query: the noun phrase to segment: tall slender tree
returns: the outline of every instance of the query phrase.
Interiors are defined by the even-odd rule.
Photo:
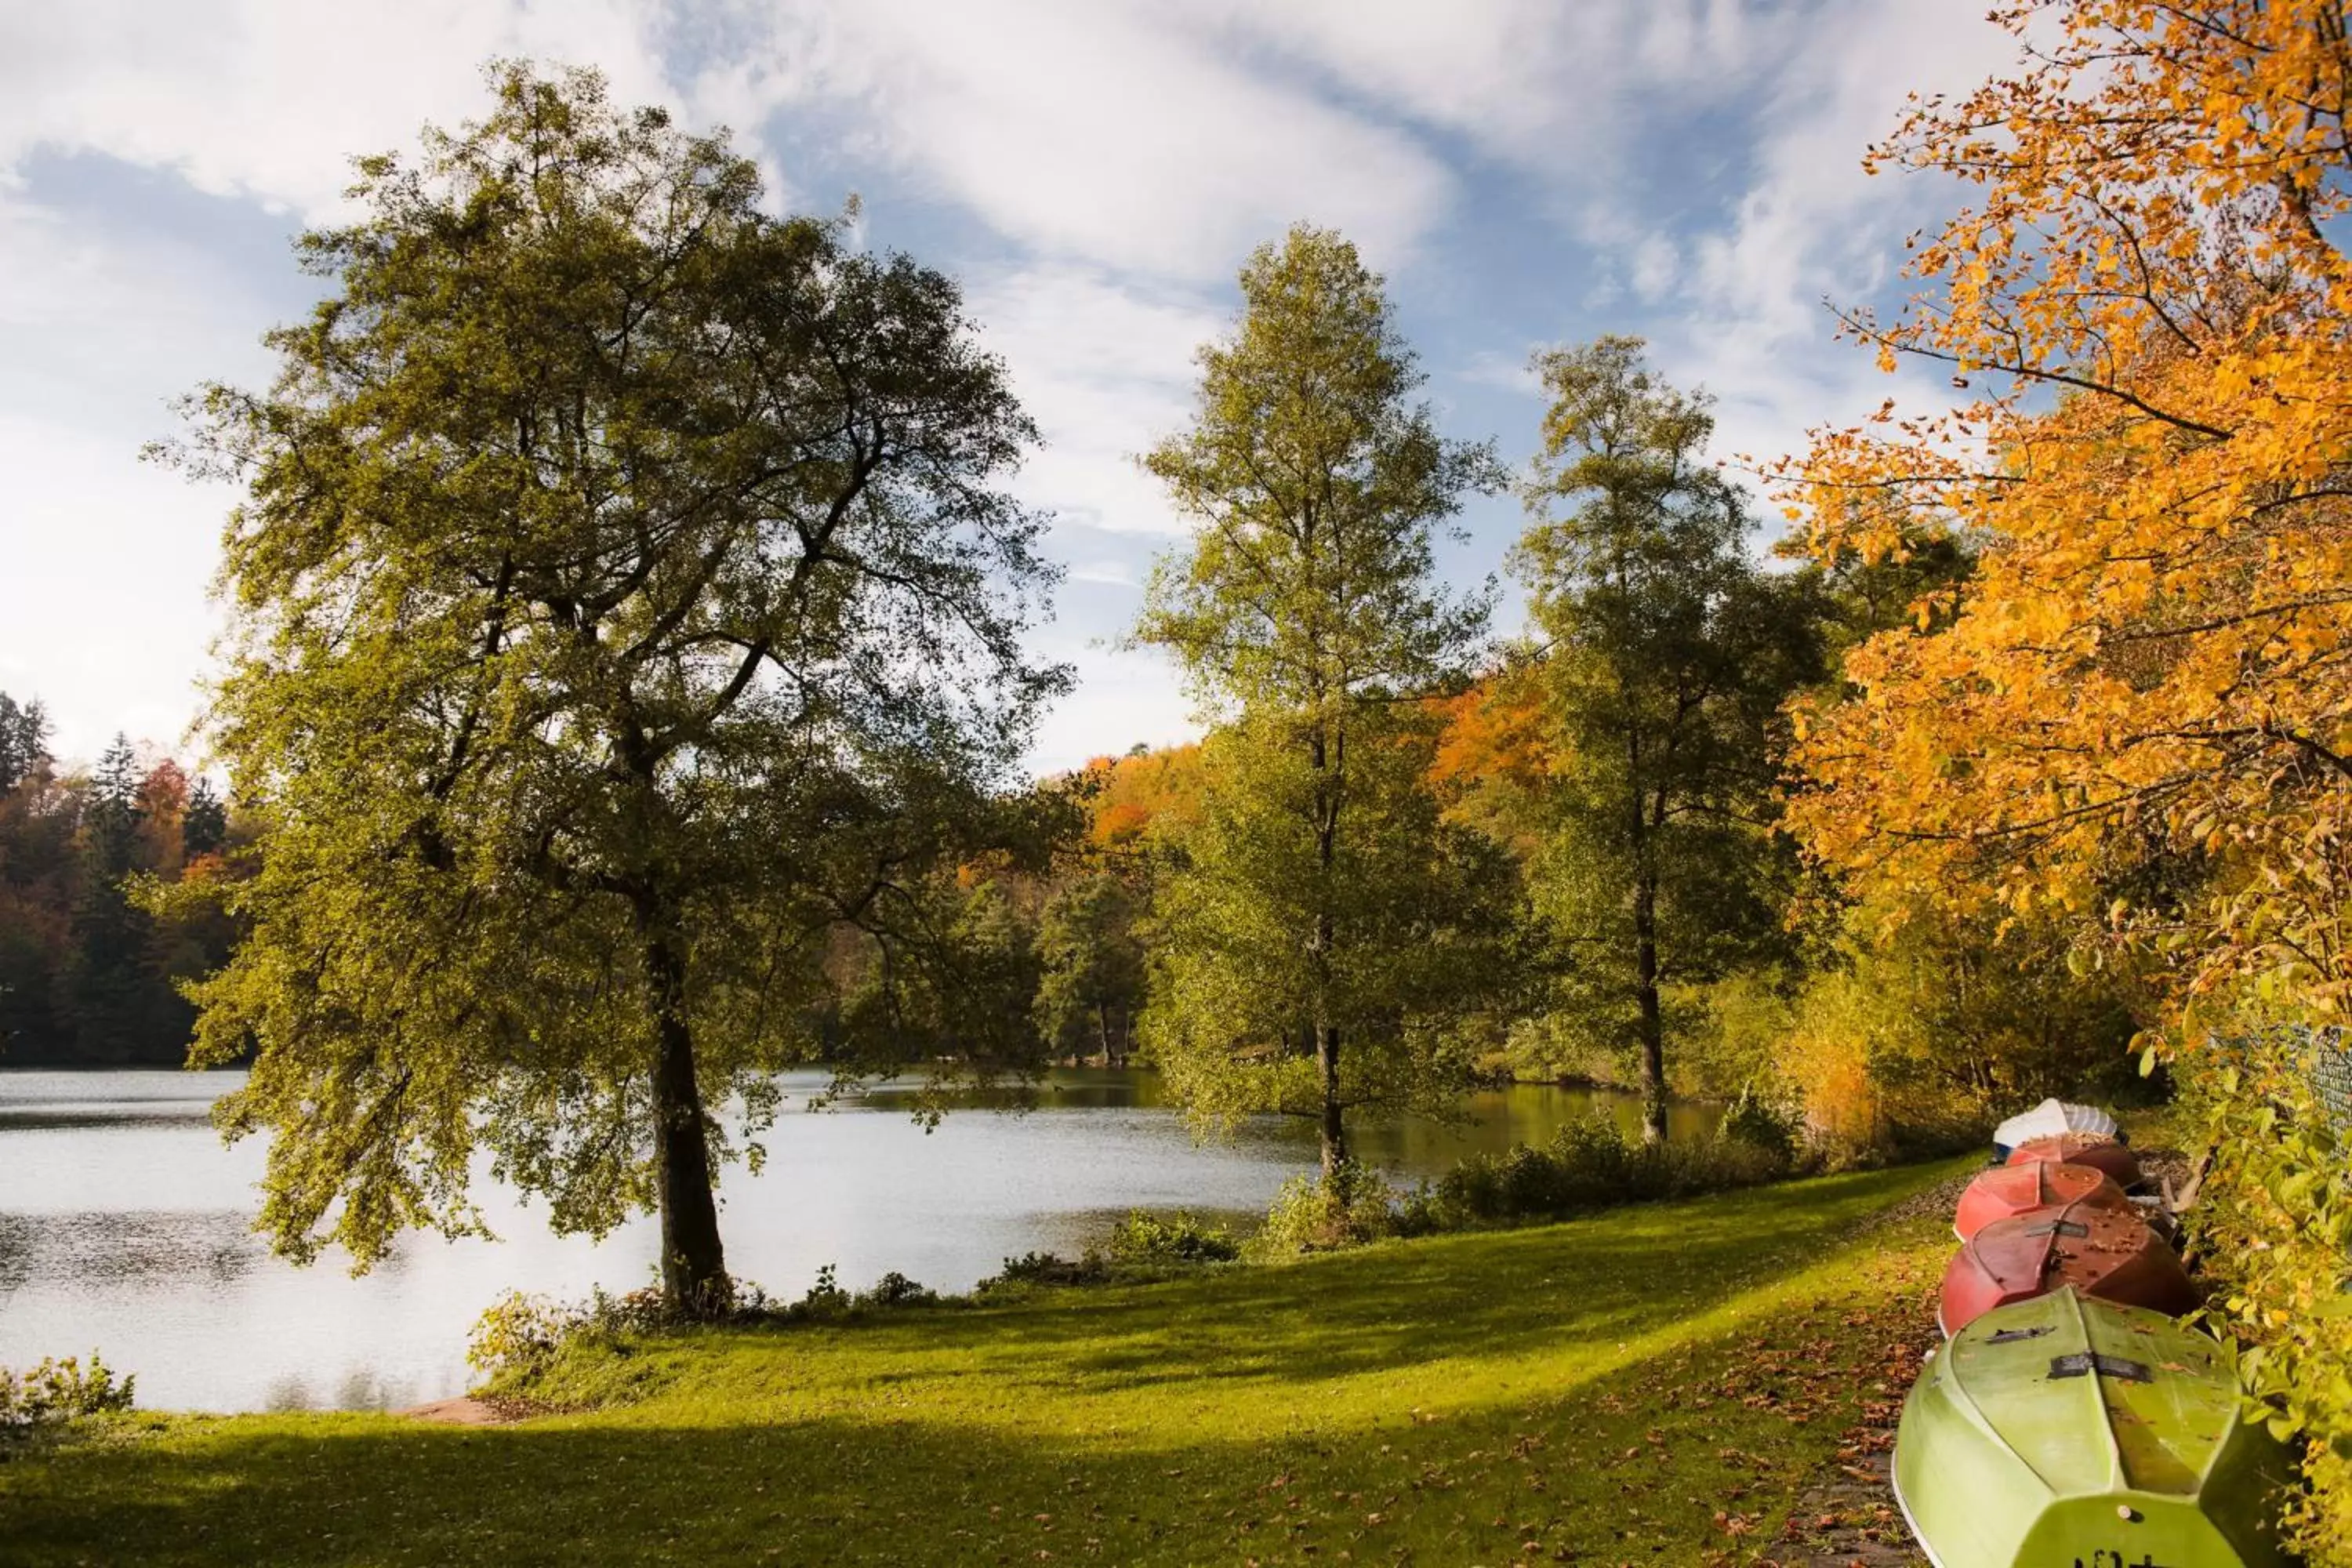
[[[1490,447],[1444,439],[1414,393],[1423,379],[1376,277],[1340,236],[1302,226],[1253,254],[1240,274],[1244,310],[1232,336],[1205,347],[1193,425],[1144,459],[1197,529],[1192,543],[1156,568],[1137,638],[1173,653],[1220,733],[1208,751],[1210,811],[1177,857],[1147,1029],[1174,1086],[1196,1105],[1226,1111],[1272,1108],[1314,1117],[1327,1173],[1342,1168],[1350,1104],[1398,1106],[1445,1074],[1433,1033],[1416,1022],[1439,1004],[1422,958],[1443,950],[1464,904],[1447,837],[1405,756],[1415,747],[1413,702],[1459,677],[1485,630],[1486,603],[1447,594],[1434,579],[1433,541],[1469,493],[1500,482]]]
[[[1748,552],[1751,525],[1740,493],[1705,458],[1714,422],[1706,398],[1669,386],[1645,363],[1640,340],[1607,336],[1589,345],[1539,353],[1534,363],[1553,400],[1526,498],[1537,519],[1515,558],[1545,646],[1536,674],[1552,732],[1551,833],[1536,880],[1538,905],[1570,946],[1570,994],[1604,1039],[1637,1047],[1649,1139],[1666,1136],[1664,986],[1675,980],[1702,981],[1780,931],[1772,885],[1790,868],[1790,847],[1774,832],[1782,701],[1822,675],[1822,610],[1812,577],[1765,574]]]
[[[64,989],[70,1012],[75,1049],[84,1060],[121,1062],[137,1055],[154,1005],[172,1001],[150,966],[150,921],[130,897],[129,879],[141,869],[142,830],[145,817],[141,797],[142,769],[127,736],[118,733],[100,759],[85,793],[79,834],[79,867],[72,911]]]
[[[268,393],[207,387],[180,458],[248,487],[227,531],[223,582],[236,618],[213,729],[242,800],[269,833],[260,873],[226,889],[251,931],[227,968],[201,985],[200,1060],[258,1055],[223,1113],[230,1135],[273,1130],[262,1226],[298,1258],[338,1241],[364,1267],[404,1225],[478,1229],[466,1190],[478,1150],[522,1189],[548,1195],[558,1227],[600,1232],[641,1205],[659,1212],[663,1287],[677,1310],[707,1315],[729,1298],[713,1174],[733,1146],[712,1108],[740,1096],[755,1129],[775,1105],[771,1068],[814,1050],[819,989],[842,971],[844,934],[883,950],[882,984],[953,949],[935,871],[997,843],[1008,823],[999,803],[1036,710],[1066,679],[1029,660],[1021,638],[1052,575],[1034,550],[1039,525],[999,484],[1034,439],[997,362],[976,345],[951,280],[905,258],[854,251],[841,224],[769,215],[756,170],[720,137],[685,135],[660,110],[615,109],[596,75],[500,65],[484,121],[425,137],[421,157],[361,159],[352,224],[304,235],[299,254],[330,289],[309,320],[269,334],[281,373]]]

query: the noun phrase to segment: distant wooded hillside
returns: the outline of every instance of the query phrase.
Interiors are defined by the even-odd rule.
[[[147,882],[170,886],[226,877],[245,833],[233,830],[226,804],[210,784],[169,757],[143,752],[120,735],[89,771],[61,769],[49,749],[49,726],[42,704],[0,693],[0,1066],[179,1066],[185,1057],[194,1012],[173,984],[218,965],[234,942],[229,922],[187,900],[188,913],[152,913],[134,894]]]

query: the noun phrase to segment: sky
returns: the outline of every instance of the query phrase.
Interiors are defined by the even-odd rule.
[[[1041,727],[1030,761],[1041,771],[1194,732],[1186,696],[1158,655],[1119,647],[1151,559],[1181,542],[1184,525],[1132,458],[1187,418],[1199,345],[1230,326],[1242,258],[1298,219],[1339,228],[1385,277],[1442,426],[1525,465],[1543,410],[1529,353],[1614,331],[1643,335],[1667,374],[1717,395],[1721,458],[1801,450],[1808,427],[1856,421],[1888,396],[1931,407],[1943,391],[1931,375],[1890,379],[1835,331],[1827,305],[1900,301],[1902,238],[1950,208],[1957,193],[1920,176],[1864,175],[1861,155],[1899,119],[1906,93],[1959,90],[2011,63],[2011,41],[1983,20],[1983,0],[0,0],[0,691],[46,702],[61,757],[87,761],[117,731],[186,757],[222,612],[210,592],[229,493],[141,461],[142,446],[175,431],[173,400],[202,381],[266,382],[260,334],[316,298],[289,248],[300,227],[341,216],[353,154],[413,147],[423,123],[456,124],[484,110],[483,62],[499,56],[600,68],[623,102],[663,102],[693,129],[730,126],[789,210],[835,213],[855,195],[864,239],[950,271],[1046,438],[1013,487],[1054,519],[1049,549],[1068,573],[1037,651],[1076,665],[1080,684]],[[1477,500],[1441,567],[1460,586],[1499,574],[1526,521],[1516,500]],[[1519,616],[1506,580],[1499,630]]]

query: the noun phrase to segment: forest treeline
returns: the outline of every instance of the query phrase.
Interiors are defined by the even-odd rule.
[[[1810,871],[1777,822],[1789,732],[1780,712],[1799,695],[1836,700],[1843,651],[1910,616],[1922,596],[1965,582],[1975,558],[1956,537],[1895,561],[1769,565],[1756,559],[1740,497],[1692,452],[1673,455],[1722,513],[1695,553],[1654,561],[1642,611],[1686,596],[1678,646],[1616,649],[1627,669],[1662,683],[1642,711],[1578,703],[1595,670],[1568,668],[1579,625],[1537,577],[1541,523],[1514,558],[1538,591],[1538,623],[1523,639],[1482,645],[1452,679],[1413,694],[1376,742],[1395,760],[1382,795],[1358,808],[1388,833],[1400,817],[1426,826],[1413,851],[1425,868],[1454,861],[1458,897],[1445,912],[1420,903],[1402,939],[1463,963],[1444,988],[1443,1018],[1422,1015],[1428,1060],[1366,1090],[1363,1110],[1434,1109],[1479,1080],[1575,1081],[1642,1089],[1651,1021],[1634,917],[1640,868],[1610,820],[1609,789],[1647,801],[1658,867],[1648,927],[1661,1087],[1670,1095],[1754,1099],[1797,1114],[1856,1153],[1964,1139],[1998,1109],[2045,1092],[2129,1098],[2146,1093],[2126,1049],[2148,998],[2113,973],[2085,973],[2053,931],[1884,920]],[[968,1053],[1014,1069],[1056,1061],[1205,1068],[1170,1041],[1171,991],[1187,983],[1184,886],[1200,883],[1223,802],[1247,795],[1232,735],[1221,728],[1202,742],[1108,754],[1034,787],[1024,844],[940,870],[931,912],[957,962],[932,1012],[895,1001],[900,1065]],[[0,1064],[176,1067],[187,1060],[195,1011],[181,990],[233,956],[236,928],[224,894],[268,849],[257,822],[230,813],[213,783],[119,736],[91,766],[61,766],[39,700],[0,699]],[[847,1055],[871,974],[841,954],[834,994],[804,1011],[810,1056]],[[1658,385],[1630,342],[1602,349],[1626,389],[1677,402],[1703,430],[1703,403]],[[1643,784],[1611,769],[1622,747],[1698,752]],[[1236,943],[1249,986],[1267,984],[1272,936]],[[1256,1090],[1225,1095],[1234,1110],[1320,1108]],[[1383,874],[1419,900],[1432,889],[1393,866]],[[1747,619],[1722,613],[1734,592],[1748,596]],[[974,1010],[994,1015],[979,1047]]]
[[[226,874],[237,846],[226,805],[214,784],[167,757],[143,755],[120,734],[89,769],[62,771],[51,752],[48,718],[39,700],[0,692],[0,1066],[181,1066],[186,1059],[194,1011],[177,985],[221,965],[233,945],[232,922],[199,900],[167,911],[150,907],[137,896],[142,884],[197,883]]]

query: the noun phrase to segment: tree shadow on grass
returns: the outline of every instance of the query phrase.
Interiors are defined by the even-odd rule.
[[[1557,1226],[1444,1237],[1307,1260],[1286,1268],[1234,1268],[1203,1279],[1119,1290],[1063,1292],[1043,1311],[1036,1304],[840,1331],[902,1340],[913,1354],[944,1332],[963,1354],[1015,1376],[1041,1363],[1074,1380],[1159,1383],[1235,1373],[1304,1383],[1463,1358],[1490,1359],[1504,1346],[1535,1347],[1559,1340],[1632,1340],[1787,1277],[1849,1238],[1874,1213],[1923,1182],[1918,1171],[1898,1169],[1628,1209]]]
[[[1794,1276],[1906,1184],[1900,1173],[1817,1184],[1799,1201],[1678,1205],[1548,1229],[1441,1241],[1138,1290],[1065,1294],[1003,1310],[915,1314],[869,1329],[709,1335],[660,1398],[641,1408],[498,1430],[451,1431],[386,1419],[320,1417],[241,1421],[0,1465],[0,1563],[1154,1563],[1506,1562],[1527,1547],[1656,1562],[1697,1563],[1834,1446],[1834,1419],[1792,1425],[1784,1404],[1725,1392],[1722,1369],[1756,1350],[1758,1315],[1767,1340],[1807,1342],[1807,1370],[1852,1393],[1865,1370],[1836,1367],[1837,1345],[1796,1321],[1810,1289]]]

